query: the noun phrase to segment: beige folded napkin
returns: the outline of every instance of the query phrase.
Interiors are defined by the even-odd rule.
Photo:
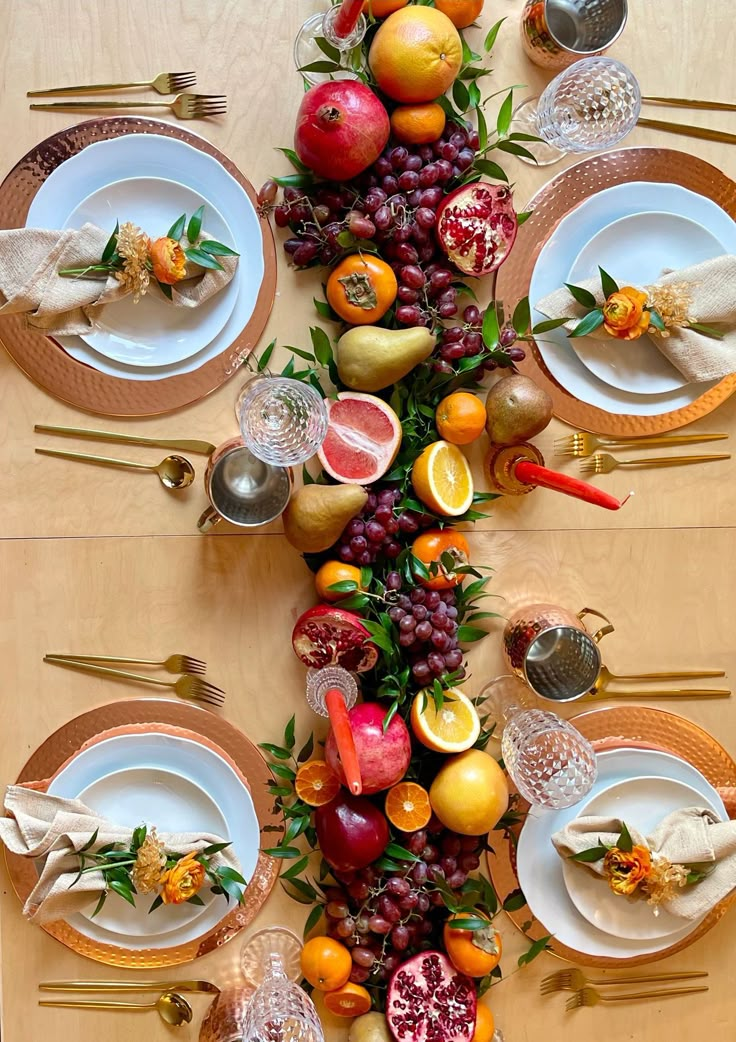
[[[676,811],[665,817],[650,836],[646,838],[633,828],[628,828],[634,844],[644,846],[673,864],[706,866],[713,865],[712,871],[699,882],[678,888],[674,897],[662,903],[662,907],[672,914],[691,921],[700,918],[736,887],[736,821],[721,822],[708,808],[689,807]],[[552,841],[561,857],[566,858],[598,845],[599,839],[605,845],[615,845],[622,828],[622,820],[615,818],[585,816],[576,819],[552,837]],[[581,863],[575,867],[581,871],[590,870],[603,876],[603,859],[593,863]]]
[[[92,853],[108,843],[130,844],[132,830],[114,824],[99,815],[79,800],[61,798],[23,786],[11,785],[5,790],[5,811],[12,816],[0,818],[0,839],[11,853],[24,857],[45,860],[37,883],[25,903],[22,913],[31,921],[41,923],[64,919],[89,907],[91,901],[104,887],[102,874],[96,871],[86,873],[70,888],[79,871],[79,859],[73,854],[87,844],[94,832],[98,830]],[[208,845],[223,842],[222,836],[194,833],[159,833],[158,837],[169,851],[180,853],[199,851]],[[240,872],[240,866],[230,846],[210,857],[213,868],[228,866]]]
[[[128,296],[128,291],[111,275],[107,279],[59,276],[59,271],[98,263],[111,234],[87,222],[80,230],[55,231],[29,228],[0,230],[0,316],[25,312],[29,325],[49,335],[77,335],[91,330],[105,305]],[[171,304],[176,307],[197,307],[227,285],[235,273],[239,257],[223,256],[217,258],[223,270],[198,269],[199,274],[172,287]],[[202,241],[212,237],[202,234]]]
[[[720,379],[736,370],[736,257],[727,254],[678,271],[667,271],[653,285],[660,287],[683,283],[687,284],[690,297],[688,311],[691,321],[714,327],[724,334],[723,340],[717,340],[687,328],[680,327],[670,328],[668,337],[654,335],[650,328],[651,340],[661,352],[689,381],[694,383]],[[552,320],[568,316],[575,320],[565,325],[569,333],[588,309],[577,303],[564,286],[534,304],[537,310]],[[588,335],[609,341],[611,352],[636,352],[637,340],[628,341],[615,339],[600,329]],[[593,293],[599,306],[605,301],[599,277],[579,284]],[[631,283],[619,280],[616,272],[610,272],[621,287]],[[574,349],[575,342],[573,338],[570,342]]]

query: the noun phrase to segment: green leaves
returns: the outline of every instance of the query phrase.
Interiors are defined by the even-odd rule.
[[[685,328],[688,328],[710,338],[718,340],[723,340],[725,335],[724,333],[710,326],[700,323],[691,323]]]
[[[546,935],[533,943],[530,947],[527,952],[523,954],[518,958],[517,963],[518,967],[521,968],[529,964],[543,952],[548,949],[550,941],[552,940],[552,935]]]
[[[184,231],[186,224],[186,213],[183,214],[176,220],[167,233],[167,237],[171,238],[177,241],[179,241],[184,233]]]
[[[653,308],[645,308],[649,313],[651,326],[660,331],[662,331],[666,328],[663,319],[657,310]]]
[[[600,844],[573,855],[570,855],[569,860],[581,863],[593,863],[603,858],[608,852],[609,848],[602,844]]]
[[[599,265],[599,270],[601,282],[601,286],[605,297],[607,298],[613,294],[619,292],[619,287],[615,280],[601,267]]]
[[[584,336],[592,332],[601,326],[604,321],[604,316],[602,310],[598,309],[594,309],[587,314],[575,327],[573,330],[568,333],[568,338],[572,338]]]
[[[205,268],[217,270],[223,270],[222,265],[212,256],[199,248],[189,248],[184,251],[186,257],[190,262],[195,263]]]
[[[318,904],[311,911],[305,923],[303,930],[303,938],[306,939],[309,934],[314,928],[322,917],[323,909],[324,905]]]
[[[483,321],[482,330],[483,343],[492,350],[498,347],[500,336],[500,329],[498,313],[493,301],[486,309]]]
[[[595,308],[597,304],[594,294],[585,288],[566,283],[564,284],[575,300],[584,307]]]
[[[616,843],[617,848],[624,852],[630,853],[633,849],[634,844],[626,823],[622,821],[621,831]]]
[[[518,911],[526,905],[526,900],[523,893],[520,889],[516,889],[508,894],[502,905],[504,911],[509,912]]]
[[[309,171],[309,168],[301,162],[294,150],[284,147],[280,147],[275,150],[282,152],[299,173],[305,173]],[[321,43],[328,47],[337,54],[339,53],[333,48],[324,39]]]
[[[527,295],[519,301],[519,302],[514,310],[512,318],[512,325],[519,336],[524,336],[528,330],[531,323],[531,317],[529,299]]]
[[[187,229],[187,237],[192,246],[196,243],[200,235],[204,210],[204,203],[195,211],[190,220]]]
[[[487,54],[490,54],[496,41],[501,26],[506,19],[506,16],[494,24],[487,34],[484,43],[484,49]]]
[[[101,256],[101,263],[106,263],[110,261],[116,250],[119,230],[119,221],[117,221],[115,228],[106,245]]]
[[[487,159],[477,159],[474,164],[475,169],[489,177],[508,183],[508,177],[503,169],[496,163]]]
[[[205,253],[213,255],[234,256],[240,256],[237,252],[226,245],[214,240],[203,240],[200,244],[198,248]]]
[[[513,90],[508,93],[500,108],[497,116],[496,127],[497,133],[499,137],[504,137],[508,134],[510,129],[513,110]],[[503,143],[502,141],[498,146],[500,148]]]
[[[551,319],[543,321],[535,325],[532,330],[532,334],[535,335],[542,334],[560,327],[571,321],[571,317],[563,317],[558,319]]]

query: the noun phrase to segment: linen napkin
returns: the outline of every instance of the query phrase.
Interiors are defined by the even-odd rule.
[[[736,887],[736,821],[721,822],[708,808],[689,807],[676,811],[665,817],[649,837],[645,837],[635,829],[628,826],[634,845],[643,845],[675,864],[692,865],[713,865],[712,871],[701,881],[678,889],[674,897],[662,903],[662,907],[672,914],[687,920],[699,919]],[[599,836],[603,844],[614,846],[621,832],[621,819],[596,816],[584,816],[574,820],[551,838],[561,857],[566,858],[598,845]],[[603,859],[597,862],[581,864],[575,867],[603,875]]]
[[[49,335],[77,335],[91,330],[106,304],[119,300],[128,295],[126,289],[111,275],[105,280],[88,277],[63,277],[58,274],[60,270],[98,263],[111,233],[87,222],[80,230],[55,231],[31,228],[0,230],[0,316],[25,312],[29,325]],[[197,307],[226,286],[234,275],[239,257],[223,256],[217,258],[223,270],[197,268],[196,276],[172,286],[171,304],[176,307]],[[205,233],[200,239],[212,238]]]
[[[37,883],[25,903],[23,913],[31,922],[40,923],[66,919],[88,907],[92,898],[104,888],[102,873],[96,871],[86,873],[70,888],[79,871],[79,859],[73,854],[87,844],[94,831],[99,830],[92,851],[110,843],[119,842],[129,844],[132,831],[107,820],[78,800],[62,798],[19,785],[11,785],[5,790],[5,811],[12,816],[0,818],[0,839],[11,853],[24,857],[45,860]],[[190,833],[158,833],[167,850],[183,853],[198,851],[211,844],[223,842],[222,837],[194,832]],[[212,867],[229,866],[240,872],[240,867],[231,847],[211,856]]]
[[[736,256],[727,255],[711,259],[690,267],[676,271],[666,270],[653,286],[664,286],[686,283],[690,297],[688,310],[691,320],[714,327],[724,334],[723,340],[717,340],[687,328],[679,327],[670,328],[668,338],[651,334],[650,338],[664,356],[692,383],[720,379],[736,370]],[[577,303],[566,288],[562,287],[547,296],[535,305],[537,310],[552,320],[570,315],[574,320],[564,326],[570,332],[587,310]],[[618,340],[597,329],[591,336],[609,341],[611,352],[636,351],[637,341]],[[599,277],[581,283],[582,287],[593,293],[599,306],[605,301]],[[629,284],[611,273],[621,286]],[[569,342],[574,347],[574,339]]]

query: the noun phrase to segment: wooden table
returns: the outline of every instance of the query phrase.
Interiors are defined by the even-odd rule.
[[[34,387],[2,352],[0,359],[0,426],[4,500],[0,518],[0,565],[6,604],[0,636],[4,717],[0,747],[3,781],[11,781],[34,748],[63,722],[92,706],[129,694],[124,688],[41,664],[48,649],[117,650],[156,656],[181,649],[209,660],[213,679],[228,691],[227,716],[255,741],[278,739],[287,716],[294,711],[303,732],[312,724],[303,699],[304,671],[287,649],[292,621],[314,600],[310,574],[274,526],[249,537],[225,528],[206,539],[194,527],[206,499],[200,483],[178,496],[164,494],[151,479],[34,457],[33,422],[93,426],[94,422]],[[604,486],[616,495],[635,487],[638,494],[622,513],[611,514],[547,492],[494,504],[493,517],[471,536],[474,559],[494,568],[493,591],[507,599],[504,611],[531,599],[548,599],[574,608],[589,603],[613,616],[617,631],[607,641],[606,661],[613,670],[719,667],[733,671],[736,486],[733,463],[712,467],[609,477]],[[295,31],[317,3],[225,0],[127,0],[95,5],[79,0],[5,0],[0,15],[2,174],[36,143],[73,121],[66,113],[28,113],[25,90],[52,84],[123,79],[170,69],[197,68],[200,88],[229,95],[229,114],[216,124],[194,126],[230,156],[255,185],[287,165],[274,148],[286,144],[302,91],[290,57]],[[711,992],[705,997],[565,1015],[561,998],[541,1000],[538,980],[559,965],[546,955],[518,975],[512,969],[525,944],[509,923],[504,924],[506,978],[488,998],[508,1042],[531,1042],[543,1037],[581,1042],[605,1026],[606,1037],[651,1042],[671,1032],[687,1039],[706,1028],[711,1042],[731,1042],[733,1026],[729,955],[736,938],[736,917],[732,915],[696,944],[656,969],[709,969]],[[736,74],[723,52],[731,22],[728,6],[714,0],[641,0],[632,6],[626,32],[612,52],[636,70],[647,93],[733,98]],[[87,962],[25,922],[3,871],[1,947],[5,1041],[18,1042],[60,1032],[81,1042],[126,1040],[139,1023],[133,1017],[37,1009],[37,981],[54,978],[117,977],[122,972]],[[235,380],[201,403],[173,417],[107,425],[154,435],[177,434],[219,442],[234,433]],[[280,250],[277,301],[263,341],[305,344],[319,276],[287,269]],[[502,14],[509,17],[499,36],[492,87],[525,82],[534,94],[549,77],[524,59],[516,32],[521,0],[489,0],[481,20],[484,31]],[[690,150],[736,177],[736,161],[724,146],[636,130],[627,143]],[[736,753],[736,727],[731,703],[686,701],[679,711],[711,730]],[[238,981],[239,939],[189,969],[221,984]],[[498,632],[471,651],[471,694],[502,668]],[[255,924],[285,923],[299,931],[305,913],[277,888]],[[519,209],[557,168],[536,171],[509,158],[506,167],[516,183]],[[736,433],[736,398],[698,426]],[[687,112],[687,119],[736,131],[736,115]],[[555,421],[537,442],[548,457],[562,426]],[[139,1022],[151,1040],[170,1037],[156,1017]],[[195,996],[195,1022],[179,1035],[194,1040],[207,1002]],[[325,1016],[329,1038],[344,1038],[346,1024]],[[156,450],[130,448],[130,459],[157,460]]]

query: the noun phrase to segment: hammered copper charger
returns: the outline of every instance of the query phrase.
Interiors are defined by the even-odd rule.
[[[526,207],[533,213],[519,230],[513,250],[498,273],[496,297],[511,307],[529,292],[532,273],[541,250],[561,220],[581,203],[602,190],[625,182],[645,181],[677,184],[710,199],[736,220],[736,183],[715,167],[701,159],[675,150],[652,148],[625,148],[595,156],[565,170],[542,188]],[[531,343],[524,362],[517,363],[517,368],[545,389],[552,399],[554,415],[583,430],[604,435],[636,438],[674,430],[709,414],[736,391],[736,373],[727,376],[686,407],[654,415],[613,413],[579,400],[561,385],[548,370],[536,344]]]
[[[274,833],[283,823],[267,787],[273,780],[265,760],[246,736],[230,723],[214,713],[176,700],[150,698],[122,700],[98,707],[69,721],[51,735],[32,755],[20,772],[17,782],[48,782],[70,758],[91,742],[120,734],[157,732],[181,736],[200,742],[222,756],[240,776],[250,791],[261,832],[261,847],[274,845]],[[278,877],[279,862],[259,851],[257,865],[246,889],[243,905],[223,910],[223,917],[216,926],[197,938],[167,947],[128,949],[89,938],[64,921],[42,925],[45,931],[76,952],[102,963],[130,968],[146,968],[179,964],[191,961],[220,947],[251,923],[265,902]],[[5,856],[11,883],[22,903],[29,895],[38,877],[34,863],[6,851]]]
[[[264,329],[274,301],[276,281],[276,260],[273,236],[267,218],[259,217],[263,250],[264,274],[252,316],[235,340],[217,356],[194,371],[150,381],[124,379],[108,375],[72,358],[54,340],[28,328],[23,315],[7,316],[0,325],[1,342],[21,370],[37,385],[68,404],[98,415],[141,417],[167,413],[202,399],[226,381],[240,366],[244,357],[254,348]],[[228,158],[207,140],[175,124],[147,118],[123,116],[96,119],[70,127],[46,139],[29,152],[11,171],[0,186],[0,228],[24,227],[29,207],[39,188],[54,169],[90,144],[130,134],[152,134],[175,138],[215,158],[240,185],[256,208],[256,194],[252,186]]]

